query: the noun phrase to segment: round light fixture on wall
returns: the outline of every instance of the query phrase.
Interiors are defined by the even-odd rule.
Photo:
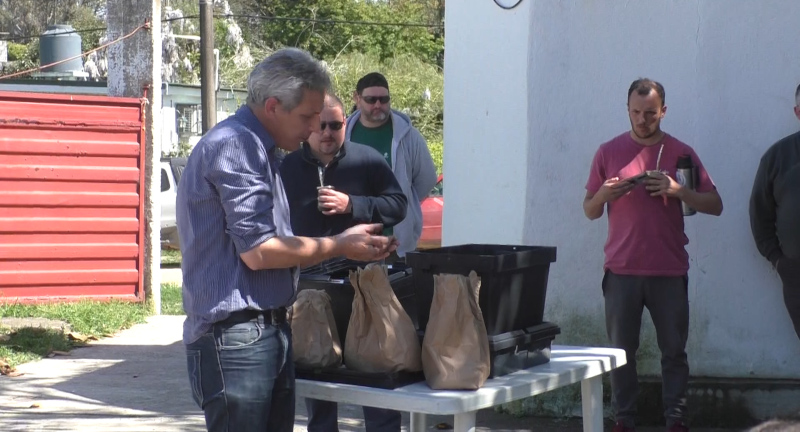
[[[520,4],[522,0],[494,0],[495,3],[501,8],[509,10],[514,8]]]

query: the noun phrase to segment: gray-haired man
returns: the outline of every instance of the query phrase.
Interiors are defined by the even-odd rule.
[[[280,159],[277,149],[294,150],[319,126],[324,94],[330,88],[330,79],[322,65],[301,49],[284,49],[276,52],[256,66],[248,78],[248,103],[207,133],[192,152],[178,188],[177,215],[182,255],[184,309],[187,315],[183,338],[185,343],[192,396],[204,411],[208,431],[292,431],[295,411],[294,382],[290,328],[286,321],[286,309],[295,299],[298,266],[310,265],[340,255],[361,261],[372,261],[384,258],[397,247],[389,238],[375,235],[381,231],[381,225],[358,225],[336,236],[323,238],[295,237],[291,231],[288,205],[279,171]]]

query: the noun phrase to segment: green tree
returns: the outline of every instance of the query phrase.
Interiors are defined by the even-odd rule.
[[[98,46],[100,39],[106,32],[102,29],[105,25],[103,18],[105,11],[106,0],[2,0],[0,4],[0,30],[8,33],[10,38],[14,39],[18,44],[13,44],[9,60],[14,62],[4,68],[4,73],[10,73],[35,67],[39,60],[39,36],[46,30],[48,25],[59,24],[70,24],[77,30],[97,28],[102,30],[80,33],[83,53]],[[20,45],[25,46],[24,51]]]
[[[442,55],[443,41],[436,33],[438,23],[429,21],[430,14],[425,2],[405,1],[386,2],[380,1],[337,0],[267,0],[259,2],[245,1],[231,2],[236,13],[273,18],[273,20],[254,19],[244,20],[242,25],[248,29],[247,39],[254,45],[259,41],[267,41],[272,47],[293,46],[305,49],[316,57],[331,60],[344,53],[355,52],[375,54],[381,59],[387,59],[396,55],[413,54],[428,62],[436,63]],[[432,27],[410,27],[363,24],[363,22],[390,23],[407,22],[428,24]],[[306,20],[347,21],[352,23],[331,23],[308,21],[287,21],[281,18],[298,18]]]
[[[27,59],[28,55],[28,49],[26,45],[12,42],[8,43],[8,61],[19,61]]]
[[[68,24],[82,22],[92,17],[97,19],[92,21],[95,25],[102,24],[102,17],[105,12],[106,0],[3,0],[0,4],[0,30],[7,32],[13,37],[36,37],[46,30],[47,25],[62,24]]]

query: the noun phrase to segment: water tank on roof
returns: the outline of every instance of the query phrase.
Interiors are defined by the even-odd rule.
[[[69,58],[77,56],[81,54],[81,38],[70,25],[50,25],[47,29],[40,37],[39,51],[40,57],[40,65],[45,65]],[[43,69],[43,72],[56,72],[67,73],[83,70],[82,58],[80,57],[48,68]]]

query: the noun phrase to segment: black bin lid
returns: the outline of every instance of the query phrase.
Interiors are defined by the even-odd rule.
[[[349,284],[349,280],[347,276],[341,277],[348,274],[350,270],[355,270],[359,267],[363,268],[371,263],[351,260],[344,258],[334,258],[312,266],[301,269],[300,276],[300,280],[310,280],[337,283],[338,284]],[[390,283],[396,281],[397,279],[411,275],[411,269],[404,263],[398,261],[387,266]],[[337,278],[331,277],[336,274]]]
[[[516,270],[556,262],[556,247],[548,246],[505,245],[487,244],[466,244],[416,251],[407,253],[406,261],[410,267],[425,270],[442,267],[449,267],[468,268],[477,272],[495,272]]]

